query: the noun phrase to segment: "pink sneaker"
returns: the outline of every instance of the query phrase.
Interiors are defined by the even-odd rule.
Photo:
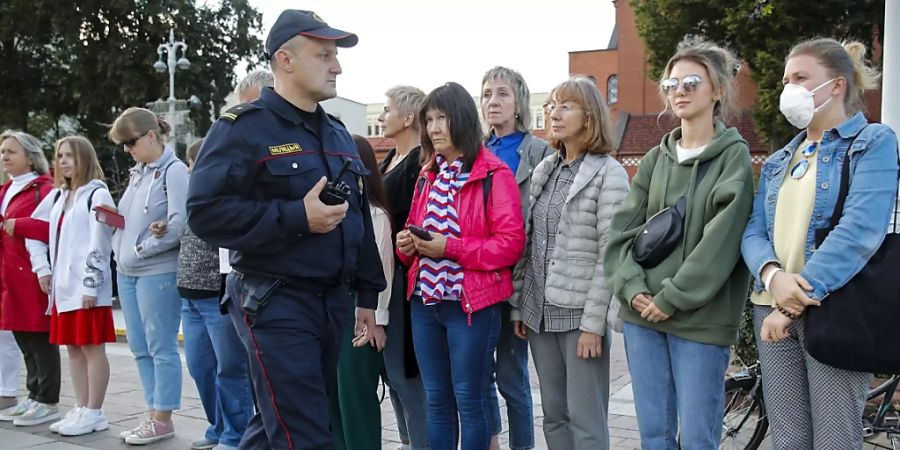
[[[149,418],[136,429],[130,435],[125,438],[125,443],[133,445],[146,445],[174,437],[174,423],[170,421],[168,423],[162,422],[152,418]]]

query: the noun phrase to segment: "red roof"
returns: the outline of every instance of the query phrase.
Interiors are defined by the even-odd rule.
[[[382,137],[367,137],[368,142],[373,148],[375,152],[376,158],[379,162],[386,156],[387,152],[396,146],[394,139],[390,138]]]
[[[678,119],[669,113],[657,119],[658,115],[629,116],[625,130],[617,153],[622,156],[627,155],[642,155],[661,142],[662,136],[678,126]],[[727,124],[736,127],[742,136],[748,143],[751,153],[768,153],[768,146],[757,131],[750,111],[745,111],[739,116]]]

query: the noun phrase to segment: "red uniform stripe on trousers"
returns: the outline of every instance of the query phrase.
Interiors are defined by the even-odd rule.
[[[276,403],[275,395],[265,366],[261,357],[259,347],[246,313],[244,316],[244,321],[248,328],[249,333],[254,344],[256,358],[262,370],[263,377],[265,380],[276,417],[279,424],[284,431],[286,435],[289,447],[292,450],[294,449],[291,436],[289,431],[282,419]]]

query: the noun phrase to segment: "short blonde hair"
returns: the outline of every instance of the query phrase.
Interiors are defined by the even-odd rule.
[[[582,132],[581,141],[589,153],[596,154],[607,154],[615,150],[610,114],[605,101],[595,82],[584,76],[574,76],[552,89],[550,99],[556,103],[573,102],[583,108],[587,118],[584,131]],[[549,145],[564,154],[565,146],[563,142],[556,138],[552,130],[549,136]]]
[[[416,87],[403,85],[399,85],[388,89],[385,93],[386,97],[393,101],[398,110],[399,114],[403,116],[411,115],[415,118],[426,96],[424,92]],[[417,120],[414,120],[412,127],[414,131],[419,131],[419,125]]]
[[[132,139],[142,134],[152,131],[157,134],[161,143],[165,141],[165,139],[171,131],[171,126],[163,119],[148,109],[136,107],[130,107],[118,116],[110,128],[108,134],[109,139],[115,143],[120,144],[125,141]]]
[[[847,87],[844,102],[846,112],[853,113],[863,110],[863,94],[868,90],[877,88],[880,75],[877,70],[869,66],[865,58],[867,50],[863,43],[856,41],[852,41],[841,43],[831,38],[818,38],[799,43],[793,47],[785,61],[795,56],[802,55],[810,55],[817,59],[821,65],[828,69],[831,77],[844,77]]]
[[[56,186],[62,189],[74,191],[94,180],[104,180],[104,174],[99,162],[96,152],[90,141],[83,137],[79,136],[69,136],[58,140],[55,144],[54,159],[54,181]],[[71,150],[74,162],[74,172],[72,178],[68,179],[63,176],[59,166],[60,150],[63,144],[67,145]]]
[[[684,60],[693,62],[704,67],[709,75],[709,81],[714,95],[718,97],[713,113],[714,117],[724,121],[736,116],[738,112],[735,73],[739,65],[736,59],[730,51],[718,45],[700,38],[690,36],[679,42],[676,54],[670,58],[665,67],[660,82],[659,94],[667,111],[670,106],[668,97],[662,89],[661,84],[663,80],[668,79],[675,64]]]

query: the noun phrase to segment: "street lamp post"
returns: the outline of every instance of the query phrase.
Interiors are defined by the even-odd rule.
[[[187,48],[187,44],[182,41],[175,41],[174,35],[174,31],[170,29],[168,42],[165,42],[159,45],[157,51],[160,59],[152,66],[157,72],[162,73],[168,69],[169,75],[169,98],[167,99],[169,111],[169,121],[174,127],[175,109],[175,104],[176,100],[174,86],[175,76],[175,72],[177,68],[184,70],[190,68],[190,61],[185,57]],[[182,56],[176,59],[177,52],[180,47]],[[163,55],[164,51],[167,55],[167,62],[163,62]]]

